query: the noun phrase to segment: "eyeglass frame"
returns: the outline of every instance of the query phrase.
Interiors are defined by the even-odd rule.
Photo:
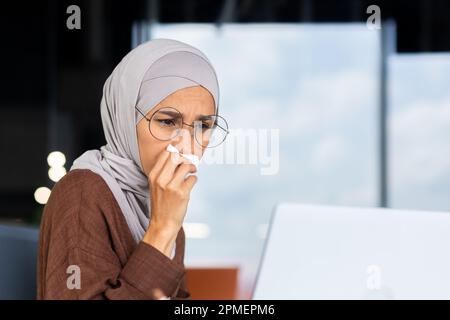
[[[208,146],[204,146],[198,142],[195,133],[195,126],[194,124],[190,124],[183,121],[183,114],[177,109],[173,107],[168,106],[166,107],[160,107],[162,108],[156,110],[152,113],[150,118],[147,117],[139,108],[135,107],[135,108],[143,117],[149,124],[148,126],[150,134],[156,139],[162,141],[169,141],[174,139],[179,136],[179,132],[172,138],[165,140],[159,138],[155,136],[150,128],[150,123],[154,115],[161,110],[166,108],[170,108],[176,110],[181,116],[181,121],[182,125],[180,129],[179,127],[180,132],[184,125],[188,126],[194,129],[193,131],[194,139],[196,143],[203,147],[208,148]],[[209,148],[213,148],[218,146],[223,143],[226,139],[229,133],[229,130],[224,128],[218,124],[215,125],[217,126],[225,132],[225,136],[223,140],[217,145]],[[219,117],[222,118],[225,122],[227,127],[228,127],[228,123],[225,118],[217,114],[213,114],[215,115],[206,115],[209,116]],[[195,120],[194,123],[196,122]]]

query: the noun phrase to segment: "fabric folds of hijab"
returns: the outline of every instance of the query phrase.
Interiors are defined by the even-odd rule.
[[[80,169],[89,169],[103,178],[111,190],[123,214],[135,241],[139,242],[143,237],[148,227],[151,215],[151,203],[148,180],[140,160],[137,138],[136,125],[144,117],[135,109],[138,108],[145,114],[166,97],[178,90],[189,87],[201,85],[211,93],[215,103],[216,113],[218,112],[219,88],[217,77],[213,67],[207,57],[199,50],[187,44],[178,41],[166,39],[157,39],[142,44],[128,53],[115,68],[104,84],[100,109],[102,122],[106,143],[100,150],[88,150],[75,160],[69,170]]]

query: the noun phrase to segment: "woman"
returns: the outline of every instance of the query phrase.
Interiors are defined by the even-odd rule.
[[[189,45],[174,40],[158,39],[140,45],[125,56],[105,82],[101,104],[102,123],[107,144],[98,150],[89,150],[75,160],[68,174],[55,185],[45,207],[41,225],[38,265],[38,299],[158,299],[162,298],[185,299],[191,297],[186,287],[184,261],[185,236],[182,225],[186,212],[190,193],[197,180],[195,167],[188,158],[167,150],[169,144],[183,154],[193,154],[200,157],[211,142],[217,129],[219,90],[217,78],[213,67],[203,53]],[[226,137],[227,129],[219,125],[222,134],[219,143]]]

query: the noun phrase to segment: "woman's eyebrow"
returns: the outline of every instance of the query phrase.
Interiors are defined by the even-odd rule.
[[[169,110],[160,110],[159,113],[160,113],[177,118],[181,117],[180,116],[180,114],[183,118],[184,116],[185,115],[180,112],[173,111]],[[211,120],[213,117],[213,115],[198,115],[196,118],[196,120]]]
[[[161,113],[166,115],[171,116],[175,118],[178,118],[182,116],[179,112],[172,111],[168,110],[161,110],[157,113]]]
[[[197,120],[210,120],[214,117],[211,115],[199,115],[198,117],[197,115]]]

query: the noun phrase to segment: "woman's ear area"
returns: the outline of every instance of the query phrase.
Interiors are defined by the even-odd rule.
[[[138,122],[136,126],[136,134],[138,149],[139,157],[142,169],[143,169],[144,173],[148,176],[150,170],[149,165],[149,161],[151,157],[149,153],[152,143],[152,137],[149,131],[147,118],[142,117]]]
[[[137,140],[138,152],[141,168],[144,172],[146,176],[148,176],[148,172],[147,172],[143,156],[143,152],[144,144],[142,140],[143,140],[143,134],[142,129],[144,118],[143,118],[137,123],[136,128],[136,136]]]
[[[145,118],[141,118],[136,125],[136,134],[138,145],[138,146],[141,144],[142,140],[144,137],[143,131],[144,131],[146,123],[145,124],[146,120]]]
[[[160,109],[160,103],[146,112],[145,117],[139,120],[136,126],[136,133],[138,148],[139,158],[141,162],[141,167],[147,177],[152,169],[157,160],[158,157],[161,153],[166,147],[167,142],[158,140],[150,133],[149,126],[149,121],[146,119],[150,119],[155,110]]]

